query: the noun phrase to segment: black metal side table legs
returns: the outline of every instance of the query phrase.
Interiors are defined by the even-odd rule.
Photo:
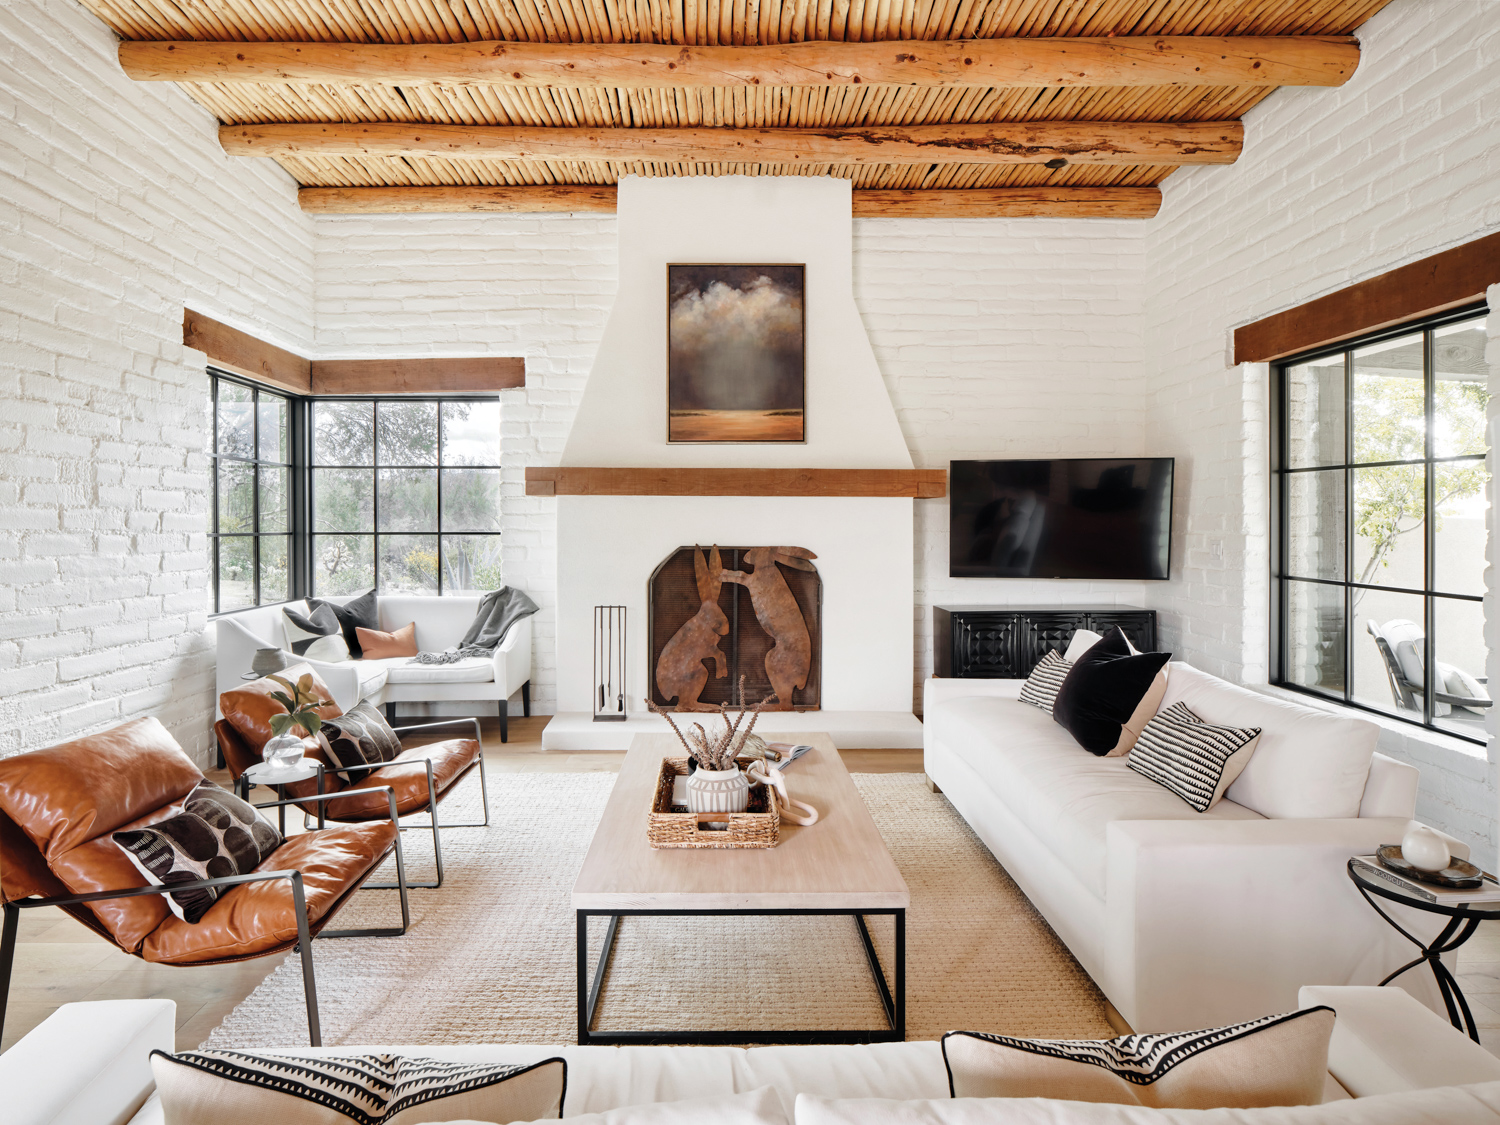
[[[1392,927],[1421,951],[1419,956],[1396,969],[1379,982],[1382,987],[1412,969],[1424,964],[1429,964],[1453,1027],[1466,1032],[1475,1043],[1480,1042],[1478,1028],[1470,1008],[1453,974],[1441,960],[1443,955],[1455,951],[1473,935],[1482,921],[1500,918],[1500,912],[1491,904],[1470,905],[1433,903],[1394,891],[1360,878],[1352,861],[1349,866],[1350,878],[1369,905]],[[1425,942],[1410,932],[1376,901],[1377,897],[1430,913],[1446,915],[1448,920],[1439,934],[1430,942]]]

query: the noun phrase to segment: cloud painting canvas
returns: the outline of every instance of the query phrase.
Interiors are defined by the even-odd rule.
[[[805,265],[681,265],[668,266],[668,390],[670,442],[800,442],[805,440],[804,317]]]

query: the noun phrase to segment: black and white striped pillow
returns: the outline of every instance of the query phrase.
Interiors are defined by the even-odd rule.
[[[1327,1076],[1327,1050],[1336,1015],[1331,1007],[1320,1006],[1219,1028],[1160,1034],[1137,1034],[1105,1041],[1036,1040],[973,1032],[949,1032],[941,1041],[953,1098],[1048,1098],[1172,1108],[1320,1105]]]
[[[1055,650],[1049,650],[1033,669],[1022,689],[1019,697],[1021,701],[1052,713],[1058,692],[1072,665]]]
[[[506,1122],[560,1117],[566,1090],[566,1062],[558,1056],[529,1065],[453,1061],[385,1055],[322,1057],[225,1050],[189,1051],[171,1054],[158,1050],[151,1053],[151,1066],[167,1121],[190,1121],[197,1125],[223,1125],[275,1119],[284,1125],[410,1125],[420,1122],[471,1120]]]
[[[1247,764],[1261,733],[1261,728],[1238,728],[1206,724],[1183,703],[1179,702],[1156,714],[1144,727],[1129,756],[1128,763],[1130,768],[1175,793],[1198,812],[1205,812],[1216,804]]]

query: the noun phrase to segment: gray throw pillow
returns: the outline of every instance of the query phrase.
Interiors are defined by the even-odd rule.
[[[364,764],[389,762],[401,753],[400,740],[378,709],[367,701],[362,701],[349,711],[336,718],[323,720],[320,733],[325,741],[335,770]],[[363,770],[353,775],[345,774],[346,780],[353,781],[368,775]]]
[[[113,832],[112,839],[151,884],[161,886],[251,873],[284,842],[278,830],[254,807],[212,782],[205,779],[186,796],[182,813],[143,828]],[[221,895],[218,887],[171,893],[166,896],[169,909],[185,922],[197,923]]]

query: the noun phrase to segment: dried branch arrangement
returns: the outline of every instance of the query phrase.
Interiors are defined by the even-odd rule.
[[[720,705],[720,716],[724,724],[724,730],[712,734],[696,721],[685,733],[672,719],[675,708],[661,708],[648,698],[648,710],[664,717],[690,756],[702,769],[723,770],[734,768],[736,758],[746,753],[764,757],[764,742],[752,733],[760,712],[767,709],[776,697],[774,693],[756,704],[746,705],[744,697],[745,676],[741,676],[738,687],[739,706],[733,708],[727,703]],[[732,709],[739,711],[731,723],[730,714]]]

